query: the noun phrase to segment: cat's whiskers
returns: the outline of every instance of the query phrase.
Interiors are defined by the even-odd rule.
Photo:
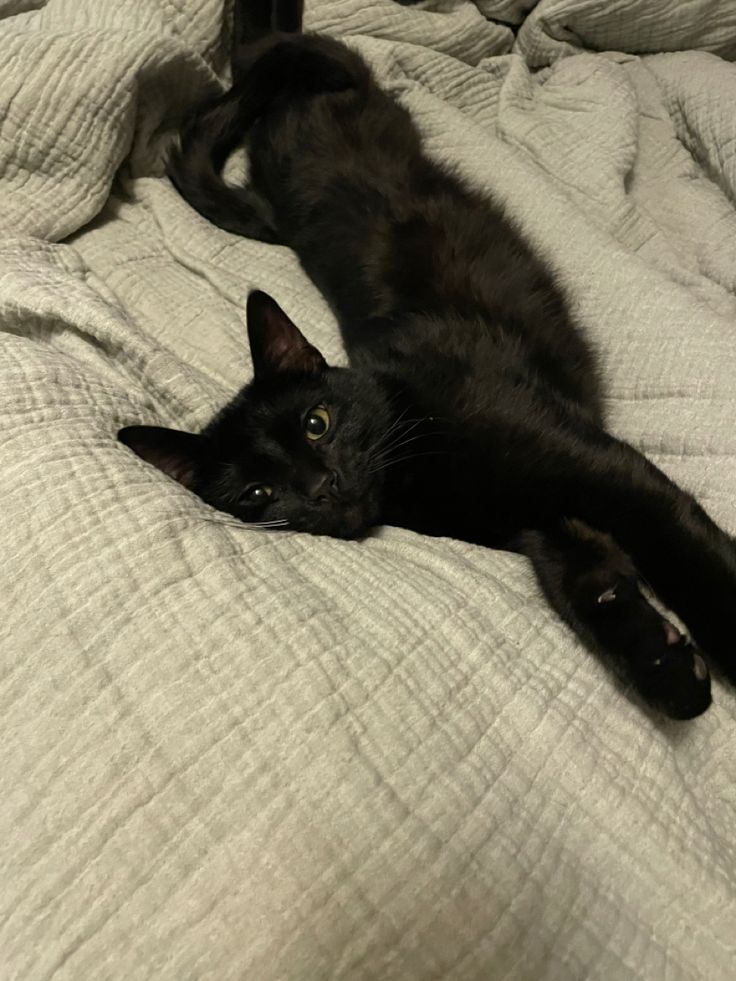
[[[445,455],[444,450],[429,450],[410,454],[386,461],[379,466],[367,472],[371,474],[380,472],[394,465],[423,457],[432,456]]]
[[[366,452],[369,456],[375,451],[384,447],[389,437],[402,422],[404,415],[409,411],[407,406],[398,417],[393,422],[385,432],[381,434],[375,442],[368,448]],[[404,425],[417,420],[412,420],[404,421]]]
[[[243,522],[236,519],[231,520],[215,518],[203,517],[201,520],[223,527],[230,527],[242,530],[272,530],[283,529],[287,527],[289,523],[287,519],[274,519],[270,521],[252,522]]]
[[[155,516],[171,519],[187,518],[189,523],[205,522],[226,527],[235,527],[241,529],[257,529],[264,530],[284,528],[288,527],[289,523],[288,519],[274,519],[261,521],[243,522],[233,516],[225,516],[221,517],[205,515],[195,515],[193,521],[191,512],[186,510],[168,510],[154,512]]]
[[[379,444],[369,456],[369,462],[375,462],[387,456],[403,444],[408,436],[412,432],[422,423],[428,421],[425,417],[416,419],[405,420],[404,425],[406,428],[402,432],[394,433],[394,438],[387,443]],[[420,436],[430,434],[417,434]],[[386,439],[387,433],[383,438]],[[378,452],[374,452],[377,448]]]
[[[412,436],[405,434],[406,438],[397,440],[383,450],[378,455],[378,457],[383,457],[387,456],[392,452],[405,445],[419,439],[431,436],[438,435],[437,431],[432,433],[419,433]]]
[[[403,420],[403,431],[394,434],[394,439],[387,444],[384,442],[402,419],[403,413],[383,436],[384,445],[378,444],[382,454],[396,448],[397,441],[407,436],[422,423],[427,422],[442,422],[444,418],[437,416],[419,417]],[[428,435],[438,435],[438,433],[429,433]]]
[[[394,443],[388,448],[375,456],[369,460],[371,467],[367,472],[374,473],[383,468],[383,464],[387,464],[393,462],[391,454],[393,454],[404,447],[420,439],[434,437],[442,435],[441,431],[433,431],[428,433],[420,433],[402,440]]]
[[[391,433],[401,424],[410,408],[407,405],[402,411],[385,432],[374,445],[379,445],[388,438]],[[412,419],[407,421],[413,421]]]

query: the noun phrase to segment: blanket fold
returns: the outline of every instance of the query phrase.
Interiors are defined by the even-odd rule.
[[[116,442],[117,428],[140,421],[195,429],[250,376],[243,301],[251,287],[268,290],[333,363],[345,358],[329,310],[289,250],[240,239],[210,226],[183,202],[162,173],[163,153],[183,111],[224,79],[230,9],[213,0],[0,0],[0,781],[0,976],[21,979],[377,979],[732,979],[736,953],[736,693],[716,682],[713,709],[690,725],[648,717],[548,611],[522,558],[386,527],[363,543],[239,530]],[[340,34],[370,60],[381,83],[413,112],[430,152],[496,197],[554,267],[603,363],[612,426],[696,495],[724,526],[736,531],[736,122],[736,14],[731,1],[497,0],[403,6],[388,0],[307,0],[308,28]]]

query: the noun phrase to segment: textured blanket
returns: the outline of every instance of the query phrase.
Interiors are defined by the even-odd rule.
[[[386,527],[363,544],[231,528],[212,510],[115,442],[119,426],[140,422],[195,428],[249,377],[243,298],[252,286],[267,289],[335,362],[343,359],[336,324],[289,250],[237,238],[210,226],[181,200],[162,174],[163,151],[185,107],[217,86],[226,62],[229,11],[220,0],[0,0],[0,977],[27,981],[396,979],[733,979],[736,973],[736,694],[716,681],[712,710],[691,724],[664,723],[645,714],[544,606],[524,559]],[[613,427],[697,496],[724,526],[736,531],[736,77],[736,4],[731,0],[446,0],[412,8],[384,0],[308,0],[308,26],[344,36],[369,59],[382,83],[414,113],[430,152],[500,199],[556,270],[603,361]]]

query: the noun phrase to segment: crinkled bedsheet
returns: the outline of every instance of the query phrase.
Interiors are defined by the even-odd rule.
[[[647,717],[547,609],[522,558],[386,527],[364,544],[238,529],[115,442],[117,427],[138,421],[195,428],[249,377],[243,299],[253,286],[269,290],[333,361],[343,358],[338,333],[324,302],[287,249],[240,239],[208,225],[179,198],[162,174],[162,153],[184,108],[217,86],[226,62],[228,12],[218,0],[0,0],[0,976],[25,981],[355,979],[361,981],[734,978],[736,974],[736,695],[717,682],[713,710],[689,725]],[[555,267],[604,362],[612,425],[703,501],[720,523],[736,531],[736,67],[736,4],[731,0],[461,0],[404,7],[387,0],[308,0],[308,27],[343,35],[371,61],[382,84],[413,111],[430,151],[500,199]]]

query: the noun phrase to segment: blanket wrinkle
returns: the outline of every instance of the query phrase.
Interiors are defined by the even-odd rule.
[[[0,975],[25,981],[349,978],[353,981],[485,981],[489,978],[612,981],[660,978],[731,981],[736,960],[736,692],[716,681],[713,708],[687,726],[656,719],[644,712],[550,612],[521,557],[387,527],[359,543],[234,527],[115,441],[118,426],[141,422],[197,429],[250,376],[243,303],[252,287],[270,291],[333,364],[345,361],[334,317],[289,250],[231,236],[200,219],[162,176],[166,145],[186,108],[225,81],[231,2],[208,0],[0,0],[0,769]],[[307,0],[307,27],[340,35],[370,61],[380,82],[413,113],[431,154],[495,197],[551,265],[602,360],[611,426],[697,495],[722,525],[736,532],[736,67],[736,6],[727,0],[635,0],[434,0],[415,7],[384,0]]]

